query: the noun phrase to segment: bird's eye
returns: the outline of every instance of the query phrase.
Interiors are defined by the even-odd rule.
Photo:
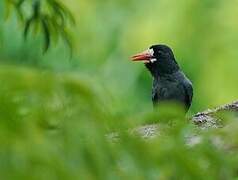
[[[159,49],[158,54],[162,54],[164,53],[160,50]]]

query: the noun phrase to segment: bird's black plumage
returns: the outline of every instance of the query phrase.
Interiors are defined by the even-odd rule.
[[[157,60],[154,62],[150,62],[145,64],[151,73],[154,79],[153,81],[152,94],[152,100],[155,105],[161,101],[173,101],[178,102],[184,105],[186,109],[187,110],[188,110],[191,104],[193,95],[193,90],[191,81],[190,81],[180,69],[180,68],[175,59],[174,55],[172,51],[168,46],[164,45],[155,45],[150,47],[150,49],[153,49],[154,53],[154,58]]]
[[[189,80],[181,70],[178,64],[175,59],[173,52],[168,46],[164,45],[152,45],[149,49],[153,54],[149,56],[147,53],[145,65],[150,72],[153,77],[152,96],[152,100],[154,105],[156,105],[163,101],[169,101],[178,102],[183,105],[187,111],[191,105],[193,94],[193,90],[191,81]],[[133,59],[139,60],[137,59],[142,59],[140,55],[136,55]]]

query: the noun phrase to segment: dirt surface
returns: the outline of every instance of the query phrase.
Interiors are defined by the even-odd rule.
[[[220,116],[216,116],[221,112],[238,112],[238,101],[234,101],[233,103],[227,104],[211,109],[206,110],[202,112],[200,112],[194,115],[189,119],[200,128],[203,129],[215,128],[219,128],[222,127],[222,123],[221,125],[222,120]],[[153,125],[147,125],[136,128],[131,131],[134,135],[134,133],[142,137],[143,138],[152,138],[158,135],[159,135],[159,125],[155,124]],[[192,141],[194,140],[193,138]]]
[[[221,128],[222,126],[222,117],[218,115],[221,112],[238,112],[238,101],[234,101],[234,102],[217,107],[212,109],[208,109],[204,111],[198,113],[194,115],[190,118],[190,121],[198,126],[198,128],[202,129],[217,128]],[[146,125],[142,126],[129,130],[129,132],[133,135],[135,135],[143,138],[144,139],[150,139],[155,137],[159,135],[160,133],[158,124],[149,124],[151,125]],[[187,141],[189,145],[198,143],[200,141],[200,137],[195,135],[193,136],[187,137]],[[111,141],[118,141],[120,138],[118,133],[114,132],[107,135],[105,136]]]
[[[194,115],[191,119],[194,123],[202,128],[217,128],[222,126],[221,123],[222,119],[219,119],[222,117],[216,116],[221,112],[238,112],[238,101],[235,101],[229,104],[223,105],[213,109],[209,109],[205,111],[201,112],[198,113]]]

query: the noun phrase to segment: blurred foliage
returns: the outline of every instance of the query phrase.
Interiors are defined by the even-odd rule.
[[[2,66],[0,70],[0,97],[1,101],[0,106],[0,141],[1,145],[0,154],[0,177],[6,179],[200,179],[231,179],[237,176],[237,168],[238,158],[237,153],[238,125],[237,120],[227,120],[227,126],[223,129],[201,131],[184,120],[179,110],[162,108],[159,114],[148,110],[142,113],[119,116],[112,111],[109,104],[111,99],[100,99],[100,89],[92,89],[83,78],[69,74],[55,74],[30,70],[23,68],[14,68],[10,66]],[[150,119],[160,124],[160,135],[153,139],[144,140],[130,134],[127,128],[146,123]],[[120,139],[115,141],[107,136],[112,132],[118,132]],[[191,137],[199,137],[201,142],[193,143],[188,143]],[[142,119],[139,123],[135,121]],[[163,122],[163,118],[168,119]]]
[[[238,125],[236,116],[225,116],[224,128],[202,131],[190,124],[183,117],[179,109],[166,107],[153,112],[150,94],[151,88],[151,77],[142,64],[131,63],[127,57],[156,43],[165,43],[172,47],[179,64],[194,84],[194,98],[190,114],[237,99],[238,35],[238,26],[237,22],[238,4],[237,0],[225,1],[214,0],[198,1],[152,0],[148,2],[140,0],[127,1],[123,0],[113,1],[84,0],[78,1],[69,0],[65,1],[42,0],[39,7],[36,1],[24,1],[14,10],[17,1],[0,1],[0,114],[0,144],[0,179],[200,179],[237,179],[237,165]],[[160,136],[149,140],[144,140],[130,134],[128,130],[149,123],[159,123]],[[74,24],[70,22],[72,12],[76,25],[72,37],[75,49],[72,59],[68,59],[68,50],[64,46],[61,31],[67,31]],[[40,48],[44,42],[46,50],[50,44],[48,37],[56,44],[43,55]],[[115,142],[106,136],[113,132],[118,132],[121,138]],[[22,33],[25,29],[26,34],[32,32],[25,43]],[[188,143],[192,137],[200,140],[196,143]],[[10,7],[11,17],[3,18]],[[54,1],[61,7],[55,9],[51,6]],[[47,19],[49,35],[43,24]],[[38,20],[29,20],[37,14]],[[35,36],[36,31],[42,32]]]
[[[24,36],[26,39],[29,33],[30,29],[34,29],[35,34],[40,30],[44,38],[44,52],[47,51],[51,43],[52,38],[56,43],[61,36],[72,51],[72,43],[67,29],[68,21],[73,24],[75,24],[74,18],[70,11],[64,4],[57,0],[29,0],[31,1],[23,0],[5,0],[5,6],[7,10],[5,12],[7,17],[11,13],[11,9],[14,9],[20,21],[24,23]],[[31,9],[30,6],[28,6],[31,5]]]

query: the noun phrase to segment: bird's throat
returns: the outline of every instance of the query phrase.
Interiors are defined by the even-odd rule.
[[[151,75],[155,78],[159,76],[167,75],[168,74],[172,74],[180,70],[179,66],[175,60],[174,61],[164,62],[159,61],[154,63],[147,63],[145,64],[146,68],[150,71]]]

